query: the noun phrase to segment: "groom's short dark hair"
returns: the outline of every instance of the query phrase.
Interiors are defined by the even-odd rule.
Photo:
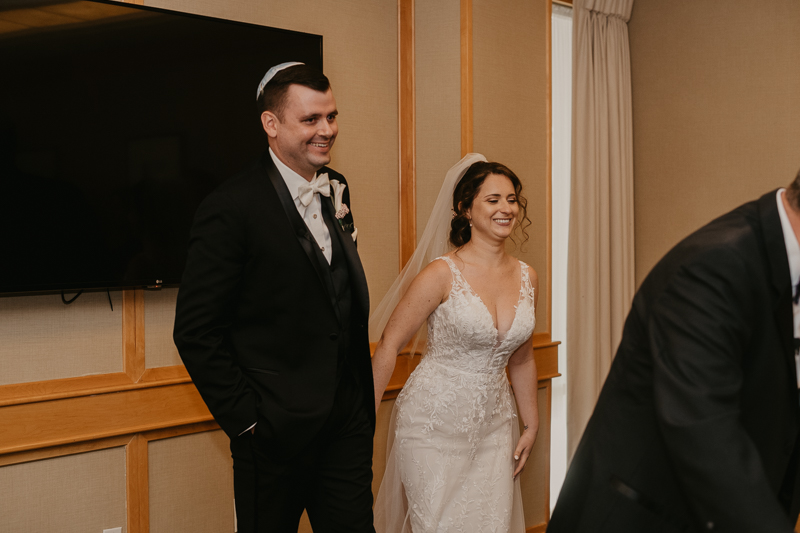
[[[330,87],[330,83],[327,77],[316,68],[305,65],[296,65],[280,71],[269,81],[257,102],[259,115],[266,111],[270,111],[281,119],[286,100],[286,95],[290,86],[296,84],[321,92],[326,92]]]

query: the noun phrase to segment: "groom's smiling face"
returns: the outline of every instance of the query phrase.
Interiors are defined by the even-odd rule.
[[[264,113],[264,127],[270,139],[270,146],[280,160],[307,180],[311,180],[316,172],[331,161],[331,149],[338,133],[336,102],[330,89],[323,93],[304,86],[294,84],[289,87],[286,95],[283,108],[279,115],[268,112]]]

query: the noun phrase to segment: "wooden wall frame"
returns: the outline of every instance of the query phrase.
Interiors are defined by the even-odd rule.
[[[472,0],[460,0],[460,35],[461,109],[461,153],[462,157],[474,151],[473,134],[473,8]]]
[[[400,271],[413,254],[416,244],[416,170],[415,63],[414,0],[398,0],[398,55],[399,159],[399,245]]]
[[[546,99],[546,122],[547,126],[546,145],[546,185],[545,189],[546,197],[546,208],[545,212],[546,220],[546,272],[548,284],[546,302],[546,310],[548,334],[548,339],[551,339],[552,325],[552,225],[552,97],[552,2],[546,2],[546,24],[545,35],[546,45],[545,49],[546,57],[546,76],[547,80]]]

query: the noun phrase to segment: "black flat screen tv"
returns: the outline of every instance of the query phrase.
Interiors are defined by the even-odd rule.
[[[256,88],[269,66],[286,61],[301,61],[322,69],[322,36],[111,2],[38,0],[10,3],[0,7],[0,295],[84,289],[127,288],[180,283],[192,219],[198,203],[219,184],[242,170],[265,151],[267,144],[256,110]]]

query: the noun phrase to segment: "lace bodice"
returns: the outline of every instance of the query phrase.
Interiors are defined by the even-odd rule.
[[[453,278],[449,298],[428,317],[428,348],[426,358],[434,362],[470,373],[484,373],[493,374],[503,372],[510,357],[518,347],[530,337],[535,324],[534,290],[531,284],[527,265],[520,260],[521,278],[519,295],[511,328],[501,337],[494,324],[491,315],[485,304],[467,282],[453,261],[447,256],[438,257],[449,265]]]

